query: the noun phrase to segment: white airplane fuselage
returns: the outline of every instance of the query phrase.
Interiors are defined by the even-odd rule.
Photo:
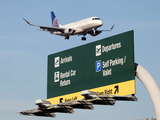
[[[62,36],[66,36],[70,35],[68,36],[75,35],[82,35],[86,33],[86,31],[93,30],[95,30],[99,27],[103,25],[103,22],[99,19],[96,17],[92,17],[85,19],[75,22],[61,26],[59,27],[66,28],[66,32],[63,33],[61,32],[56,31],[58,32],[51,32],[49,33]],[[72,32],[68,33],[69,28]],[[95,19],[96,18],[98,19]]]

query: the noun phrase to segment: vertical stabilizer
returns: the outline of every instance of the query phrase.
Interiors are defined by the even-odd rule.
[[[59,27],[59,24],[55,15],[53,11],[51,13],[52,25],[54,27]]]

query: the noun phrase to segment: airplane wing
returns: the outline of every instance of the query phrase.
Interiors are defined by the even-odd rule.
[[[113,25],[110,30],[93,30],[93,29],[86,32],[89,34],[93,36],[96,36],[100,34],[101,32],[106,31],[112,31],[112,30],[114,27],[114,25]]]
[[[39,27],[38,31],[39,30],[47,31],[51,32],[55,32],[58,31],[63,33],[65,29],[66,28],[61,28],[53,27],[49,27],[45,26],[35,25],[31,23],[25,19],[23,18],[29,25]]]
[[[113,25],[110,30],[96,30],[99,31],[112,31],[112,29],[113,29],[115,25]]]

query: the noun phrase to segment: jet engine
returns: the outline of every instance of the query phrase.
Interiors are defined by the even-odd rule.
[[[102,31],[92,30],[91,30],[87,33],[93,36],[95,36],[99,35]]]
[[[66,34],[72,34],[76,31],[74,29],[70,28],[69,29],[65,29],[64,32]]]

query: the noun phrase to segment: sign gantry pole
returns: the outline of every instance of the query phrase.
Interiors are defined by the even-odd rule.
[[[136,63],[135,64],[136,77],[142,82],[146,89],[151,99],[154,109],[156,117],[156,120],[160,120],[160,92],[158,84],[156,82],[150,73],[144,68]]]

